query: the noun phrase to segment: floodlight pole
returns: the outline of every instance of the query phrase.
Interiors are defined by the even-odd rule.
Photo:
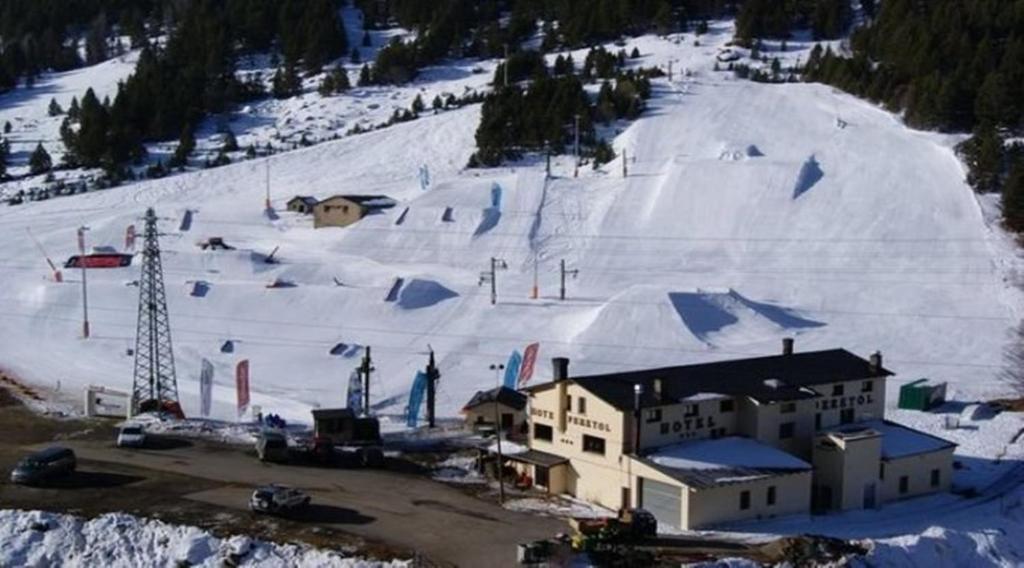
[[[78,246],[80,254],[78,260],[81,269],[83,314],[82,333],[84,339],[90,338],[90,327],[88,313],[87,286],[85,248],[85,232],[89,227],[82,226],[77,229],[78,242]]]
[[[503,504],[504,500],[503,463],[503,457],[501,443],[501,432],[500,415],[498,401],[498,397],[501,387],[500,372],[505,369],[505,364],[491,364],[490,369],[495,371],[497,388],[494,399],[494,415],[496,439],[498,461],[497,466],[497,476],[499,483],[499,504]]]

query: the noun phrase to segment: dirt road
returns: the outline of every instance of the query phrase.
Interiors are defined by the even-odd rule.
[[[422,476],[392,471],[332,469],[264,464],[243,449],[204,441],[163,439],[158,449],[127,450],[114,447],[111,426],[93,422],[53,421],[0,401],[0,473],[0,502],[5,507],[36,508],[92,515],[120,510],[228,532],[242,532],[276,540],[300,540],[321,545],[358,547],[360,552],[381,557],[417,555],[425,565],[513,566],[516,543],[550,536],[567,528],[563,521],[512,512]],[[11,485],[5,474],[28,449],[46,446],[55,438],[75,450],[80,459],[80,473],[57,488],[30,488]],[[310,492],[314,505],[300,516],[289,520],[255,518],[245,508],[253,486],[271,482],[286,483]]]

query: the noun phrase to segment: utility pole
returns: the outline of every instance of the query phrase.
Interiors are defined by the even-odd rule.
[[[375,369],[372,365],[371,350],[370,346],[367,346],[360,367],[360,373],[363,378],[363,413],[368,416],[370,412],[370,384],[371,374]]]
[[[531,295],[531,299],[538,299],[539,295],[538,270],[538,257],[539,256],[535,255],[534,260],[533,285]]]
[[[668,63],[668,81],[672,83],[673,77],[673,66],[674,60],[670,60]]]
[[[430,349],[428,365],[426,369],[427,381],[427,419],[429,428],[434,428],[436,425],[435,413],[436,395],[436,384],[440,377],[440,374],[436,366],[434,352],[432,348]]]
[[[268,157],[266,161],[265,192],[266,190],[265,201],[265,209],[269,211],[271,209],[270,186],[270,158]]]
[[[563,258],[560,262],[560,299],[564,301],[566,298],[566,274],[572,275],[575,279],[578,275],[579,271],[578,269],[566,270],[566,263]]]
[[[509,85],[509,48],[507,42],[504,46],[504,82],[504,86],[507,88]]]
[[[490,271],[482,272],[480,276],[479,285],[489,282],[491,290],[491,304],[496,306],[497,300],[497,282],[496,275],[498,269],[507,269],[507,264],[505,260],[493,257],[490,260]]]
[[[574,154],[575,160],[574,177],[578,177],[580,161],[580,143],[579,128],[580,114],[576,113],[574,119]]]
[[[157,218],[153,209],[149,208],[146,213],[142,262],[139,280],[139,296],[137,330],[136,335],[133,385],[131,406],[133,415],[144,411],[156,410],[161,413],[168,412],[181,416],[176,380],[171,334],[158,237]]]
[[[545,180],[550,179],[551,175],[551,151],[549,143],[545,143],[546,164],[545,175]]]
[[[624,178],[628,176],[627,163],[628,160],[627,149],[623,147],[622,156],[622,174]]]
[[[634,399],[635,437],[633,451],[633,455],[640,456],[641,432],[641,399],[643,391],[643,387],[639,382],[634,385]]]
[[[82,289],[83,317],[82,332],[84,340],[90,338],[90,327],[88,313],[86,265],[85,240],[85,232],[89,227],[81,226],[77,231],[78,246],[80,254],[78,261],[81,269]]]
[[[498,401],[498,394],[501,388],[501,371],[505,369],[505,364],[491,364],[490,369],[495,371],[497,388],[494,399],[494,417],[498,460],[497,467],[497,476],[499,483],[499,504],[503,504],[504,500],[503,465],[503,459],[501,443],[501,429],[499,408]]]

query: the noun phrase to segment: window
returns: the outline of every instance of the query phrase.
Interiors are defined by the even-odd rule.
[[[538,424],[534,423],[534,434],[533,436],[535,440],[553,441],[553,428],[550,426],[542,424]]]
[[[534,465],[534,484],[540,487],[547,488],[550,482],[549,473],[549,468],[544,466]]]
[[[501,428],[504,430],[508,430],[514,427],[514,415],[511,413],[501,413]]]
[[[820,431],[822,427],[822,424],[821,413],[816,413],[815,416],[815,429],[816,431]]]
[[[603,455],[605,454],[605,441],[603,438],[587,435],[583,435],[583,451]]]
[[[662,410],[659,408],[655,408],[653,409],[648,409],[646,412],[646,423],[660,422],[662,419]]]
[[[740,495],[740,510],[748,510],[750,507],[750,491],[742,491]]]
[[[909,490],[909,480],[908,476],[901,476],[899,479],[899,494],[906,494]]]
[[[776,486],[769,486],[767,490],[766,499],[766,505],[771,506],[775,505],[776,501]]]
[[[874,391],[873,390],[873,381],[869,380],[862,382],[862,385],[861,392],[865,393]]]
[[[844,385],[842,384],[837,384],[833,386],[832,396],[842,396],[844,393]]]
[[[930,475],[930,485],[934,488],[940,485],[940,469],[932,469]]]
[[[796,412],[796,403],[792,402],[783,403],[780,408],[780,413],[786,414],[788,413],[792,413]]]
[[[666,422],[660,424],[660,434],[665,435],[669,434],[670,426],[670,424]]]
[[[779,439],[789,439],[794,436],[795,428],[795,422],[786,422],[779,425]]]
[[[691,404],[686,406],[686,408],[684,416],[689,417],[697,416],[699,413],[699,406],[696,404]]]
[[[849,424],[854,422],[854,408],[848,408],[846,409],[842,409],[840,413],[840,424]]]
[[[586,415],[586,400],[583,396],[577,398],[577,412],[582,415]]]
[[[572,396],[570,395],[566,395],[565,403],[565,408],[567,411],[571,411],[572,407]]]
[[[881,461],[879,468],[879,479],[884,481],[885,477],[885,463]]]
[[[720,401],[720,412],[723,413],[732,412],[734,409],[734,400],[730,399]]]

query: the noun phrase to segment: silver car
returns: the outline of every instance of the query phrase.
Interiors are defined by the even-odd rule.
[[[256,488],[250,499],[249,505],[251,512],[260,513],[281,514],[297,510],[308,505],[311,501],[310,497],[300,490],[282,485],[273,484]]]

